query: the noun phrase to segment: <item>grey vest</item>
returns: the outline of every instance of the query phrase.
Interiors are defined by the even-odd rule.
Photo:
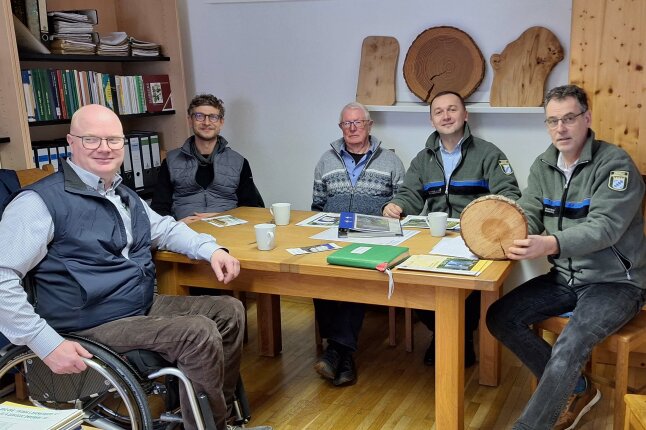
[[[227,146],[228,142],[220,136],[213,161],[214,179],[206,189],[202,188],[195,180],[198,164],[197,159],[191,154],[190,146],[193,136],[187,139],[182,147],[171,151],[167,155],[167,160],[171,182],[173,186],[173,197],[172,214],[177,219],[181,219],[199,212],[221,212],[237,207],[238,200],[236,192],[240,182],[240,176],[244,161],[242,156]]]

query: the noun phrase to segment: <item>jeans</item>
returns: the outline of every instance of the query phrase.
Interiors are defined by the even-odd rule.
[[[513,290],[490,306],[487,315],[487,325],[491,333],[516,355],[539,380],[538,386],[513,429],[552,429],[573,390],[594,346],[619,329],[638,313],[644,302],[644,290],[629,284],[621,283],[601,283],[573,286],[558,284],[554,275],[550,273],[530,280]],[[569,322],[552,347],[530,328],[531,324],[569,311],[574,311]]]
[[[230,415],[227,405],[231,405],[239,373],[245,320],[245,311],[241,302],[230,296],[205,296],[197,297],[175,296],[156,296],[148,315],[127,317],[76,333],[104,344],[120,354],[135,349],[144,349],[158,352],[168,361],[175,364],[191,381],[196,392],[204,392],[208,397],[217,428],[221,430],[226,429],[225,419]],[[180,400],[185,429],[196,429],[194,418],[183,385],[180,383]]]
[[[321,337],[328,339],[328,344],[331,342],[339,345],[349,352],[356,352],[358,345],[358,338],[362,325],[365,313],[365,305],[360,303],[356,303],[326,300],[320,299],[314,299],[315,317],[318,323],[319,332]]]

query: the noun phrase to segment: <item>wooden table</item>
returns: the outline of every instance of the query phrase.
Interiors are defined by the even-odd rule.
[[[498,386],[500,377],[500,345],[489,333],[484,322],[487,309],[501,294],[501,287],[511,268],[509,261],[496,261],[477,277],[398,270],[393,271],[395,283],[394,294],[387,299],[388,284],[386,275],[378,271],[330,265],[326,263],[327,252],[295,256],[288,253],[285,249],[319,244],[323,241],[308,238],[323,230],[315,228],[295,226],[296,223],[315,213],[304,211],[292,211],[290,225],[277,227],[277,247],[271,251],[259,251],[256,247],[253,225],[271,221],[269,210],[260,208],[237,208],[227,213],[249,221],[245,224],[221,228],[202,222],[190,224],[195,230],[211,234],[236,257],[240,260],[242,269],[238,278],[227,286],[216,282],[209,264],[169,252],[157,252],[155,257],[157,269],[158,289],[161,294],[186,295],[190,286],[244,291],[258,293],[258,322],[261,354],[274,355],[281,351],[280,316],[280,295],[317,298],[421,309],[435,310],[436,326],[436,428],[446,430],[463,429],[464,373],[464,301],[472,290],[482,290],[480,333],[479,378],[482,385]],[[411,254],[426,254],[438,240],[424,230],[402,244],[410,248]]]
[[[625,394],[624,399],[626,405],[625,420],[625,430],[646,430],[646,396],[634,394]]]

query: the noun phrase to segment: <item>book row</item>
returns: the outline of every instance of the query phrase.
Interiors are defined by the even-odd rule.
[[[82,106],[89,104],[100,104],[109,108],[120,115],[150,113],[172,110],[171,88],[168,75],[145,75],[125,76],[89,71],[53,69],[26,69],[21,71],[24,97],[29,122],[70,119],[74,112]]]
[[[156,184],[159,169],[161,165],[160,142],[159,134],[155,132],[141,131],[133,131],[125,135],[126,139],[124,147],[124,161],[121,167],[120,174],[125,185],[138,192],[152,190]],[[46,164],[52,164],[56,172],[59,167],[59,162],[72,155],[65,138],[48,141],[37,141],[32,143],[35,165],[39,168]]]

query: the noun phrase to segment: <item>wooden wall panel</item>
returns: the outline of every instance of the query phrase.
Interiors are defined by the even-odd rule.
[[[646,22],[646,3],[642,0],[573,0],[571,46],[570,81],[584,88],[588,93],[592,110],[593,128],[599,138],[618,145],[623,148],[633,157],[642,174],[646,174],[646,110],[642,107],[646,100],[646,87],[644,67],[646,63],[646,27],[641,23]]]

